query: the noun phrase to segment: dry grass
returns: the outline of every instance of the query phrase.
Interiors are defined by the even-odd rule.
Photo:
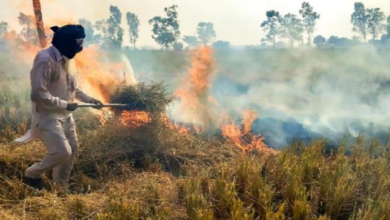
[[[113,109],[117,114],[124,110],[134,110],[145,111],[157,114],[165,112],[167,105],[171,103],[173,99],[171,93],[170,95],[165,87],[162,83],[154,83],[146,84],[141,82],[134,85],[126,86],[119,87],[116,92],[113,96],[110,101],[113,103],[117,103],[128,104],[129,106],[125,107],[121,107]]]
[[[390,214],[390,174],[390,151],[388,147],[378,145],[377,141],[367,141],[360,137],[350,146],[344,145],[330,155],[325,156],[325,140],[313,141],[309,147],[297,142],[276,156],[258,155],[243,155],[232,145],[217,137],[208,139],[188,134],[180,134],[168,127],[154,125],[154,121],[137,128],[129,128],[113,121],[105,126],[80,136],[82,147],[71,182],[71,194],[67,195],[52,186],[49,172],[44,180],[48,186],[48,191],[37,192],[22,184],[20,180],[23,170],[32,163],[43,157],[44,150],[39,142],[24,146],[2,145],[0,149],[1,176],[0,181],[0,206],[2,219],[173,219],[363,219],[387,219]],[[352,153],[346,155],[346,150]]]
[[[200,172],[206,167],[232,160],[237,149],[229,144],[224,145],[220,139],[208,140],[188,134],[179,134],[164,122],[160,120],[154,120],[139,127],[128,127],[123,125],[114,118],[108,121],[107,125],[80,135],[81,148],[70,183],[71,194],[68,195],[53,185],[50,172],[45,174],[44,179],[48,191],[37,192],[21,183],[23,172],[28,166],[42,158],[45,152],[44,148],[39,141],[23,146],[5,144],[0,147],[0,207],[8,211],[3,213],[5,219],[20,219],[26,217],[26,219],[82,219],[86,218],[99,219],[144,219],[148,218],[167,219],[186,219],[184,204],[178,201],[178,186],[183,174]],[[204,153],[207,148],[214,154]],[[57,207],[54,212],[53,206]]]

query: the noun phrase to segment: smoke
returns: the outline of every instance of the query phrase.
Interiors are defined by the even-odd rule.
[[[258,50],[242,49],[244,50],[215,51],[214,56],[216,68],[216,73],[210,78],[207,94],[214,100],[213,104],[206,104],[209,112],[213,112],[211,120],[218,121],[225,113],[236,119],[238,125],[245,110],[254,110],[258,116],[252,126],[252,132],[265,137],[265,143],[272,147],[282,147],[288,145],[296,138],[307,142],[317,138],[327,138],[330,144],[335,145],[348,134],[354,137],[360,134],[370,137],[378,138],[383,141],[387,141],[389,127],[386,120],[389,116],[388,109],[390,101],[389,76],[390,65],[387,61],[390,57],[388,53],[382,52],[372,46],[362,46],[346,49],[334,49]],[[188,71],[182,70],[172,73],[160,74],[159,78],[173,79],[169,82],[179,79],[188,79]],[[176,105],[171,112],[172,118],[177,121],[187,123],[194,122],[182,116],[186,113]],[[183,87],[184,83],[172,83],[173,91]],[[156,66],[154,57],[151,53],[151,66]],[[189,67],[190,63],[183,62],[180,64]],[[174,55],[171,62],[176,62]],[[135,69],[139,68],[137,63]]]
[[[119,85],[128,85],[137,83],[136,79],[135,79],[133,70],[129,60],[123,58],[123,54],[119,52],[104,51],[95,46],[90,46],[84,50],[75,57],[76,75],[78,75],[80,79],[80,86],[82,90],[98,99],[102,100],[104,102],[109,102]]]
[[[341,139],[346,132],[356,137],[360,132],[370,137],[387,138],[388,124],[386,120],[389,115],[389,91],[388,87],[390,66],[388,62],[389,55],[379,53],[375,47],[364,46],[342,50],[309,50],[253,51],[249,50],[233,51],[229,54],[219,54],[217,61],[220,71],[211,88],[211,95],[215,97],[223,108],[238,113],[248,109],[256,110],[262,116],[253,124],[253,129],[258,132],[266,138],[266,143],[273,147],[279,147],[289,144],[293,138],[297,138],[308,141],[314,138],[325,137],[335,141]]]

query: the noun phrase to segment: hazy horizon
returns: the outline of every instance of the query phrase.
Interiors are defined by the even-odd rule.
[[[260,27],[261,22],[266,19],[265,13],[269,10],[277,10],[282,14],[293,13],[298,15],[303,0],[266,0],[261,2],[253,0],[200,0],[196,1],[186,0],[166,0],[162,1],[146,0],[141,1],[131,0],[85,0],[81,1],[71,0],[41,0],[43,11],[43,17],[45,25],[63,25],[70,22],[77,22],[81,17],[93,21],[109,17],[109,5],[118,6],[122,13],[122,25],[125,31],[124,44],[128,46],[128,28],[125,19],[125,14],[130,11],[136,14],[140,21],[140,31],[137,45],[141,47],[146,46],[156,47],[158,46],[151,37],[152,26],[147,21],[155,16],[164,16],[164,7],[170,6],[174,4],[178,5],[181,36],[188,35],[195,35],[196,27],[199,22],[213,22],[217,35],[216,40],[228,41],[234,45],[258,45],[266,33]],[[353,32],[350,17],[353,12],[355,0],[345,0],[341,2],[334,0],[325,1],[315,0],[307,0],[321,16],[314,35],[322,35],[327,38],[332,35],[343,37],[351,37],[358,34]],[[0,12],[0,21],[7,21],[10,25],[10,29],[18,29],[17,13],[33,14],[32,2],[19,0],[1,0],[9,10]],[[380,7],[385,13],[386,17],[390,15],[390,1],[378,0],[362,0],[367,8]]]

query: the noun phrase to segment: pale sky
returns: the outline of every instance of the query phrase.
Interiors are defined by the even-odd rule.
[[[140,32],[137,46],[158,46],[151,37],[152,33],[148,20],[155,16],[164,16],[164,8],[177,3],[182,36],[194,35],[198,22],[213,22],[217,36],[216,40],[226,40],[235,45],[254,45],[259,44],[261,39],[265,34],[260,27],[261,22],[266,18],[265,14],[267,10],[276,10],[283,14],[291,13],[298,14],[303,0],[41,0],[43,11],[43,17],[45,25],[62,25],[83,18],[93,21],[109,17],[109,5],[117,5],[122,10],[122,23],[126,33],[128,31],[124,14],[129,11],[137,15],[140,21]],[[315,35],[320,34],[326,37],[333,35],[344,37],[351,37],[355,34],[351,31],[350,16],[353,12],[354,4],[357,0],[306,0],[314,7],[315,11],[321,14],[321,18],[318,23]],[[5,21],[11,24],[12,30],[18,24],[17,17],[19,12],[30,14],[33,13],[31,0],[0,0],[1,9],[0,16],[0,21]],[[367,8],[380,7],[385,13],[387,18],[390,14],[390,0],[360,0]],[[128,44],[127,34],[124,40]]]

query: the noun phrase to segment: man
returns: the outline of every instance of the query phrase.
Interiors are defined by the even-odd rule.
[[[103,107],[102,102],[91,97],[82,92],[77,86],[76,79],[68,72],[69,60],[74,58],[76,54],[82,51],[85,35],[84,28],[80,25],[67,25],[60,28],[56,26],[51,28],[54,32],[52,43],[50,47],[39,51],[35,58],[33,66],[30,73],[31,81],[31,96],[33,111],[32,127],[28,133],[28,138],[22,138],[15,141],[25,142],[35,138],[39,138],[47,149],[48,153],[41,162],[34,164],[25,171],[25,183],[35,188],[40,189],[44,188],[41,176],[45,171],[52,170],[53,178],[55,183],[66,187],[71,173],[79,146],[76,133],[76,127],[72,115],[72,111],[76,110],[78,106],[74,99],[84,102],[96,104],[95,108],[99,109]]]

